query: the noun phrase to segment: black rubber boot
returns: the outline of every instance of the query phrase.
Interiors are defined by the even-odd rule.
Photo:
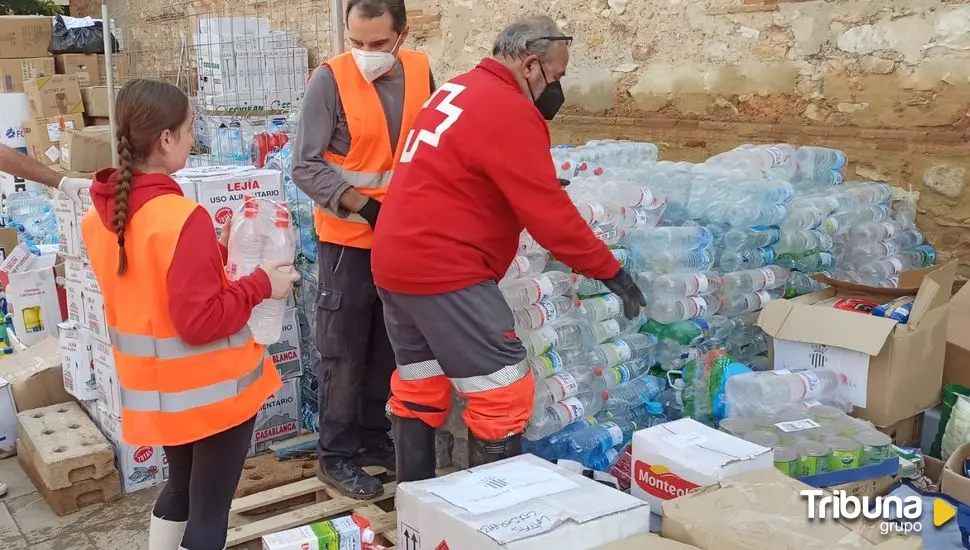
[[[403,418],[392,416],[392,431],[396,452],[396,463],[395,474],[397,483],[431,479],[436,476],[435,469],[436,462],[435,445],[435,429],[422,421],[418,419]]]
[[[470,467],[478,466],[495,462],[522,454],[522,435],[518,434],[510,436],[503,440],[499,441],[488,441],[479,439],[470,432],[468,441],[469,449],[469,463]]]

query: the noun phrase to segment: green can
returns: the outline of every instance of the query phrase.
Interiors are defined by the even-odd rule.
[[[841,436],[829,437],[825,442],[829,449],[829,470],[833,471],[846,470],[858,468],[862,465],[862,444],[853,439]]]
[[[807,437],[822,442],[831,437],[841,435],[840,427],[834,424],[820,424],[819,427],[810,430],[806,430]]]
[[[737,437],[741,437],[744,433],[752,431],[755,429],[755,424],[750,418],[729,417],[721,420],[719,424],[719,430]]]
[[[854,437],[854,440],[862,445],[862,465],[880,464],[884,461],[890,458],[891,454],[892,439],[887,435],[875,430],[869,430],[867,431],[858,431]]]
[[[799,473],[799,454],[793,447],[785,446],[777,446],[773,448],[774,467],[789,477],[798,477]]]
[[[808,411],[811,417],[817,422],[821,424],[828,424],[833,423],[847,416],[845,412],[835,407],[824,405],[817,405],[810,408]]]
[[[820,474],[828,471],[828,461],[829,451],[828,446],[819,442],[808,440],[803,440],[795,444],[795,449],[798,453],[798,477],[802,477]]]
[[[756,429],[761,429],[774,430],[776,421],[775,419],[775,415],[771,413],[760,413],[751,417]]]
[[[757,430],[746,432],[740,436],[743,440],[768,448],[772,448],[780,444],[780,438],[773,432],[766,430]]]

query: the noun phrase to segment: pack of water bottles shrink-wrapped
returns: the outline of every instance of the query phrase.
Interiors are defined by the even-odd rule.
[[[916,203],[906,194],[894,202],[892,187],[875,182],[844,183],[845,155],[836,149],[784,145],[742,146],[699,163],[657,161],[657,147],[648,142],[592,141],[583,146],[553,149],[552,155],[559,177],[571,181],[565,189],[584,218],[642,289],[649,303],[638,319],[624,318],[620,299],[599,282],[573,273],[526,233],[521,236],[519,253],[500,286],[514,314],[517,333],[528,351],[528,362],[537,380],[534,413],[525,432],[526,451],[550,460],[571,459],[593,469],[629,475],[629,444],[635,431],[686,416],[713,426],[731,409],[745,417],[780,414],[803,400],[820,398],[818,405],[844,412],[850,408],[836,398],[839,380],[823,380],[817,395],[805,396],[803,383],[767,373],[770,338],[752,323],[767,301],[794,297],[824,288],[813,276],[819,274],[871,286],[895,287],[900,273],[934,264],[936,254],[915,226]],[[462,424],[460,398],[443,435],[439,433],[439,461],[464,466],[467,429]],[[771,447],[770,435],[746,434]],[[899,307],[886,306],[881,314],[898,317]]]

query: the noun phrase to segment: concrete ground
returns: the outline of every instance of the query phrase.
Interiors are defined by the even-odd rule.
[[[147,550],[147,536],[149,515],[160,487],[143,490],[126,496],[120,500],[109,504],[99,504],[84,508],[78,512],[64,517],[58,517],[37,492],[18,464],[16,457],[0,460],[0,480],[8,485],[8,494],[0,499],[0,550]]]

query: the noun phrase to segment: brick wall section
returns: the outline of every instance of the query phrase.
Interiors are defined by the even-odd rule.
[[[418,39],[436,37],[441,36],[441,11],[437,0],[413,0],[407,3],[408,10],[407,13],[411,36]]]

